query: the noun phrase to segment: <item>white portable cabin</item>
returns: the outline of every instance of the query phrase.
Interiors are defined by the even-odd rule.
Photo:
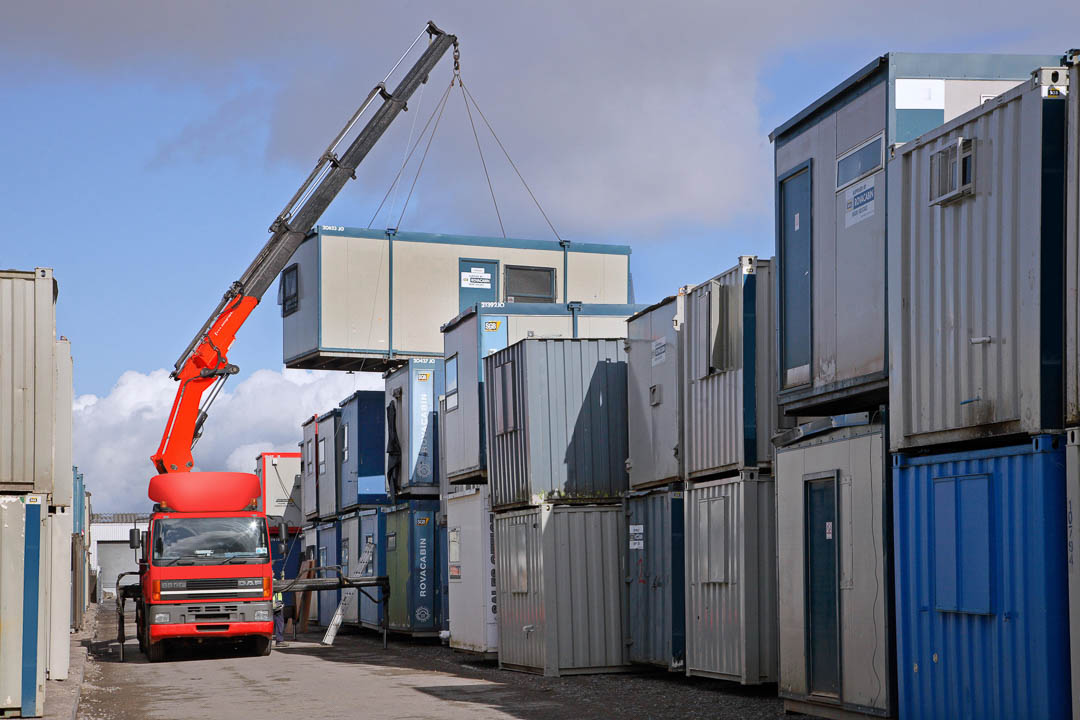
[[[281,277],[279,296],[283,320],[283,360],[291,368],[387,371],[401,358],[442,357],[444,347],[439,325],[478,302],[587,303],[627,303],[632,301],[628,246],[387,231],[321,225],[300,245]]]

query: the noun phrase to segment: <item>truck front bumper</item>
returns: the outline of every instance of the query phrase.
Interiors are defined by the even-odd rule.
[[[260,635],[270,637],[273,633],[273,621],[268,622],[232,622],[198,623],[154,624],[150,626],[150,642],[157,642],[164,639],[177,638],[233,637]]]
[[[273,615],[271,602],[239,602],[234,601],[201,605],[185,604],[152,604],[147,608],[150,642],[168,638],[233,637],[248,635],[272,636],[273,632]]]

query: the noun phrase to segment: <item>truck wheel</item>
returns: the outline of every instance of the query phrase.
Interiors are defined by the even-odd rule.
[[[165,641],[163,640],[156,643],[147,643],[147,650],[146,655],[150,663],[157,663],[163,661],[165,658]]]
[[[251,651],[253,656],[267,656],[271,654],[272,650],[272,643],[269,637],[258,636],[252,638],[250,642]]]

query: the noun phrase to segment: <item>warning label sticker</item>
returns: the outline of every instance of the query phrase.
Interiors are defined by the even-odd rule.
[[[875,193],[874,180],[871,178],[857,183],[846,189],[845,194],[845,227],[849,227],[874,215],[875,211]]]
[[[644,525],[636,524],[629,525],[629,549],[644,549]]]
[[[461,287],[465,288],[484,289],[491,289],[492,285],[492,275],[483,268],[474,267],[467,271],[460,272],[461,282]]]

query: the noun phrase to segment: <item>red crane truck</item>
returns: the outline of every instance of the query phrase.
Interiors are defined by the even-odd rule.
[[[152,663],[165,658],[167,642],[179,639],[198,640],[225,638],[243,642],[256,654],[270,654],[273,629],[272,602],[273,582],[266,513],[257,507],[261,489],[257,475],[231,472],[193,472],[192,448],[201,435],[208,408],[226,379],[239,371],[226,357],[236,334],[301,243],[354,171],[452,45],[457,56],[457,38],[429,23],[382,82],[377,84],[321,157],[311,174],[269,228],[271,237],[242,276],[231,285],[213,312],[176,362],[172,377],[180,384],[159,448],[151,459],[159,474],[150,480],[148,497],[156,503],[146,533],[132,532],[130,545],[142,549],[138,583],[122,594],[135,600],[139,645]],[[425,34],[429,44],[391,93],[384,83]],[[383,102],[339,157],[336,151],[376,98]],[[121,651],[123,643],[123,604],[119,597]]]

